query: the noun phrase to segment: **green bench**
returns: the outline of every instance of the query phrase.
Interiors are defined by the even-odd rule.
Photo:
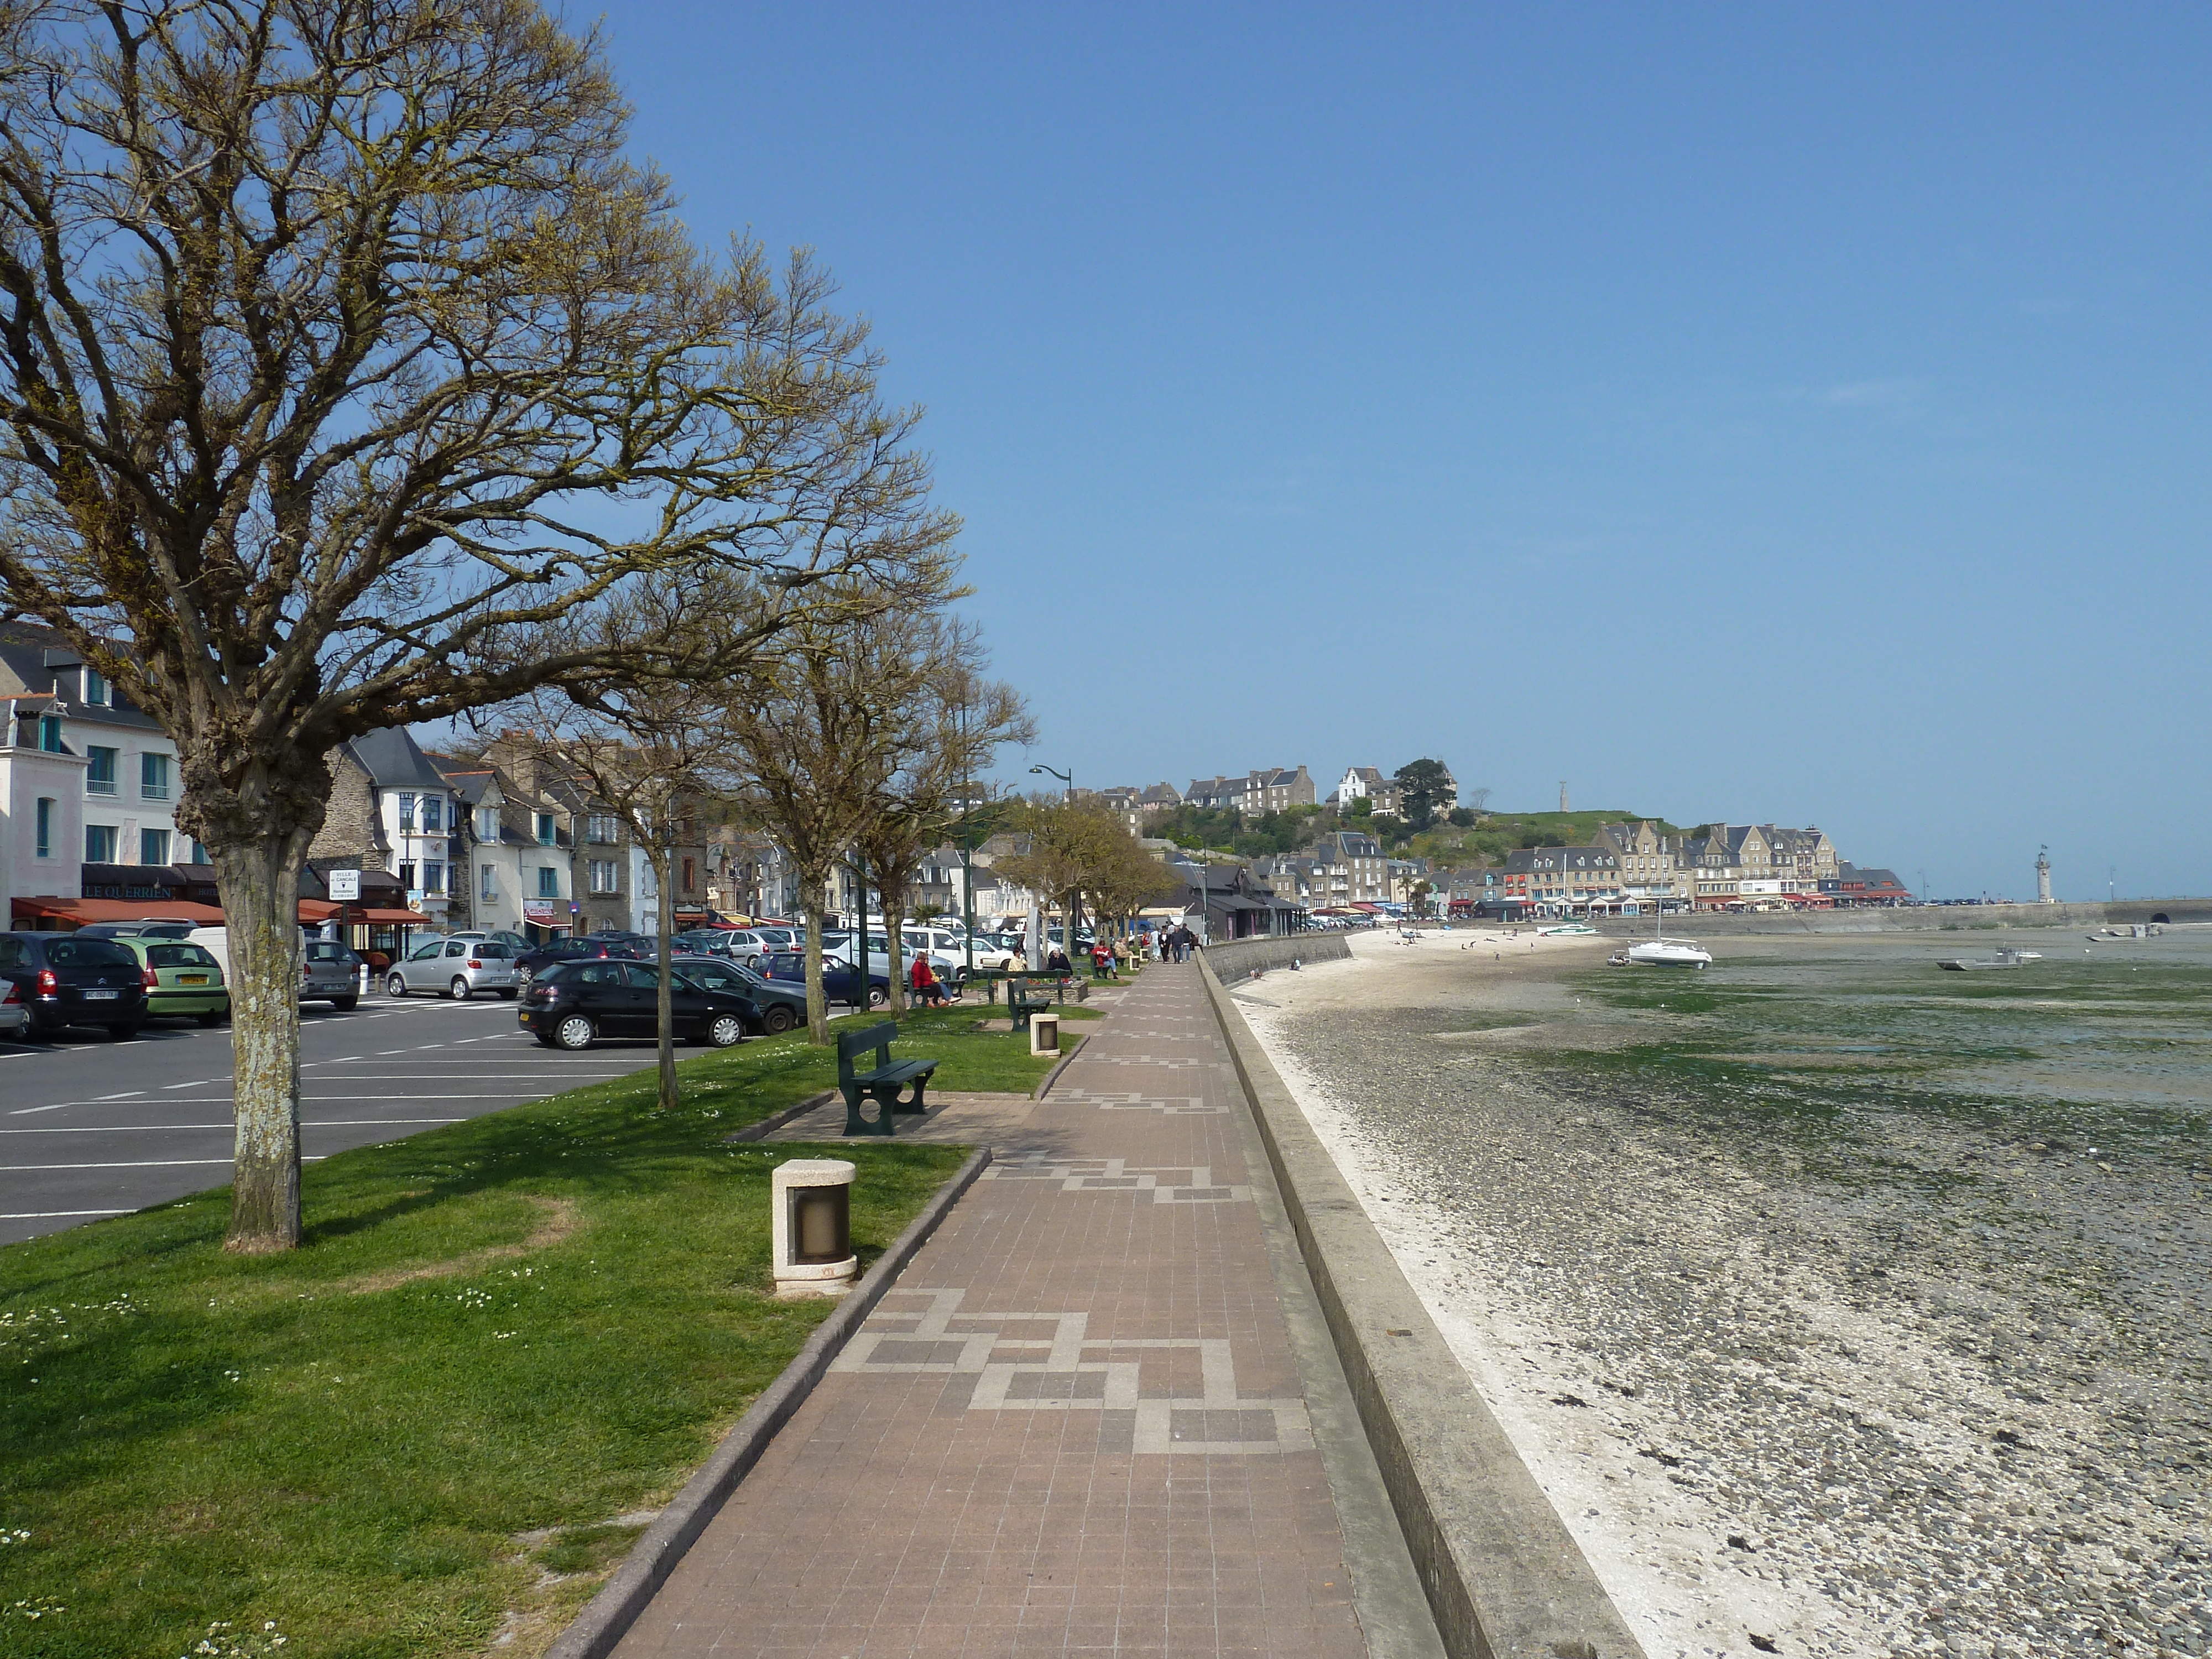
[[[1031,988],[1050,980],[1058,980],[1063,994],[1065,981],[1056,975],[1015,975],[1008,977],[1008,1007],[1014,1031],[1027,1030],[1032,1014],[1048,1010],[1053,1006],[1054,998]]]
[[[894,1115],[921,1115],[926,1112],[925,1092],[927,1081],[939,1063],[933,1060],[890,1060],[888,1049],[899,1033],[896,1024],[886,1022],[864,1030],[838,1033],[836,1042],[839,1085],[848,1109],[845,1136],[895,1134]],[[875,1066],[866,1073],[856,1069],[855,1057],[873,1049]],[[877,1115],[872,1122],[864,1114],[864,1103],[872,1099],[877,1103]],[[913,1087],[911,1097],[902,1102],[902,1089],[910,1082]]]

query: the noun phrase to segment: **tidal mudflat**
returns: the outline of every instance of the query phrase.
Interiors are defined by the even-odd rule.
[[[1711,971],[1607,968],[1607,941],[1509,941],[1459,931],[1403,947],[1378,934],[1358,941],[1354,960],[1246,982],[1233,992],[1468,1366],[1654,1655],[2202,1655],[2212,1650],[2207,1507],[2212,1483],[2212,939],[2187,933],[2102,945],[2051,933],[1716,938]],[[1936,957],[1984,954],[2003,941],[2048,954],[2017,971],[1942,973]]]

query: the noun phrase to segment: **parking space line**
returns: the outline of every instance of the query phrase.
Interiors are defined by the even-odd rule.
[[[92,1209],[42,1212],[17,1212],[0,1213],[0,1221],[107,1216],[131,1213],[129,1210],[113,1209]]]
[[[161,1160],[9,1166],[0,1165],[0,1173],[18,1173],[132,1168],[183,1167],[233,1164],[234,1158],[227,1158],[181,1160]],[[323,1161],[319,1156],[302,1158],[301,1162]]]
[[[235,1127],[231,1121],[198,1124],[155,1124],[110,1126],[77,1126],[53,1128],[19,1128],[0,1129],[0,1133],[37,1133],[40,1134],[89,1133],[121,1134],[153,1133],[230,1131]],[[470,1121],[465,1118],[443,1116],[391,1119],[337,1120],[301,1120],[301,1128],[399,1126],[403,1125],[445,1125]]]

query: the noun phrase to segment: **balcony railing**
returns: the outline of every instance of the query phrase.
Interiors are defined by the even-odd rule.
[[[88,794],[114,796],[117,793],[117,787],[113,779],[98,779],[88,777],[86,783],[86,790]]]

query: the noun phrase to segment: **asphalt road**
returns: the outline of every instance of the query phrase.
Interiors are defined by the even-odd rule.
[[[118,1043],[100,1032],[69,1032],[53,1044],[0,1043],[0,1243],[21,1240],[228,1183],[233,1143],[230,1033],[181,1022],[149,1025],[137,1040]],[[495,1000],[456,1003],[416,996],[399,1002],[375,996],[348,1014],[313,1006],[302,1011],[303,1157],[310,1161],[352,1147],[386,1141],[651,1066],[651,1041],[605,1044],[574,1054],[541,1047],[518,1026],[514,1003]]]

